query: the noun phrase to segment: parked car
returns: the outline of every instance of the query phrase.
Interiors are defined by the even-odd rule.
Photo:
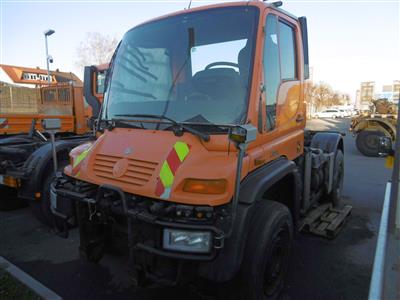
[[[341,112],[342,116],[343,117],[347,117],[351,116],[351,114],[349,110],[345,110],[341,109],[339,111]]]
[[[332,118],[334,119],[343,117],[343,113],[340,110],[336,109],[327,109],[316,113],[315,116],[317,118]]]
[[[350,110],[350,112],[351,116],[355,116],[359,114],[360,113],[359,110],[355,109],[354,109]]]

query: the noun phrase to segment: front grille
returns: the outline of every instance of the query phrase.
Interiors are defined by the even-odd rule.
[[[127,183],[138,186],[142,186],[148,182],[153,174],[157,166],[157,163],[148,161],[133,159],[129,158],[125,158],[128,162],[128,167],[126,172],[120,177],[116,178],[113,174],[113,170],[114,166],[117,162],[123,158],[123,157],[108,155],[101,154],[97,154],[95,158],[93,169],[96,176],[108,179],[115,182],[122,182]]]

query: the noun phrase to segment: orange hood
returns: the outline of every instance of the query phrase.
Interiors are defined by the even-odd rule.
[[[118,187],[128,193],[180,203],[195,205],[208,205],[213,206],[228,203],[231,199],[233,194],[236,170],[237,156],[235,150],[228,152],[228,135],[212,135],[210,141],[206,143],[189,133],[179,137],[175,136],[172,131],[163,131],[117,128],[111,131],[107,131],[92,144],[84,144],[72,150],[70,154],[73,163],[65,168],[64,172],[68,175],[84,181],[96,184],[110,184]],[[183,191],[184,180],[190,178],[212,180],[225,179],[227,183],[225,192],[220,194],[203,194]],[[247,173],[248,165],[248,160],[245,158],[242,176]]]

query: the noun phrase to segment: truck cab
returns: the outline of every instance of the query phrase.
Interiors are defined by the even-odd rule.
[[[51,189],[53,210],[67,222],[72,219],[78,220],[81,241],[80,252],[88,261],[99,261],[109,245],[126,248],[135,282],[140,285],[148,280],[172,284],[202,278],[217,282],[226,282],[240,275],[245,283],[239,293],[243,299],[266,299],[278,295],[283,286],[294,231],[298,229],[301,217],[322,199],[338,205],[343,177],[343,142],[339,134],[305,133],[304,85],[308,77],[308,52],[306,19],[296,17],[280,9],[277,4],[250,1],[219,4],[185,10],[144,23],[128,31],[124,36],[111,62],[106,82],[106,92],[98,124],[98,138],[70,151],[70,164],[64,170],[64,176],[53,182]]]

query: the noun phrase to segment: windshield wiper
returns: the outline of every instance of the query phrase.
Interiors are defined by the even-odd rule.
[[[214,127],[220,129],[226,129],[235,127],[237,125],[231,124],[213,123],[192,122],[191,122],[185,121],[180,123],[184,125],[203,127]]]
[[[192,117],[186,120],[181,122],[181,124],[192,126],[196,128],[197,127],[207,127],[209,133],[211,129],[215,132],[224,132],[228,129],[236,126],[235,124],[231,124],[213,123],[206,119],[203,115],[199,114],[197,115]]]
[[[140,126],[132,124],[129,121],[131,120],[127,120],[115,119],[114,118],[110,120],[103,119],[99,122],[105,124],[105,126],[107,129],[111,130],[117,127],[121,127],[121,125],[125,127],[134,128],[144,129],[144,127],[142,123],[141,126]],[[104,127],[104,126],[100,126],[103,127]]]
[[[174,134],[178,136],[182,134],[183,130],[184,130],[193,134],[199,137],[203,140],[207,142],[210,140],[210,136],[208,134],[204,133],[192,128],[186,124],[182,123],[180,123],[168,117],[160,115],[148,114],[118,114],[114,116],[120,117],[151,118],[153,119],[166,120],[173,124],[179,130],[174,130]],[[135,121],[133,120],[127,120],[130,121]]]

